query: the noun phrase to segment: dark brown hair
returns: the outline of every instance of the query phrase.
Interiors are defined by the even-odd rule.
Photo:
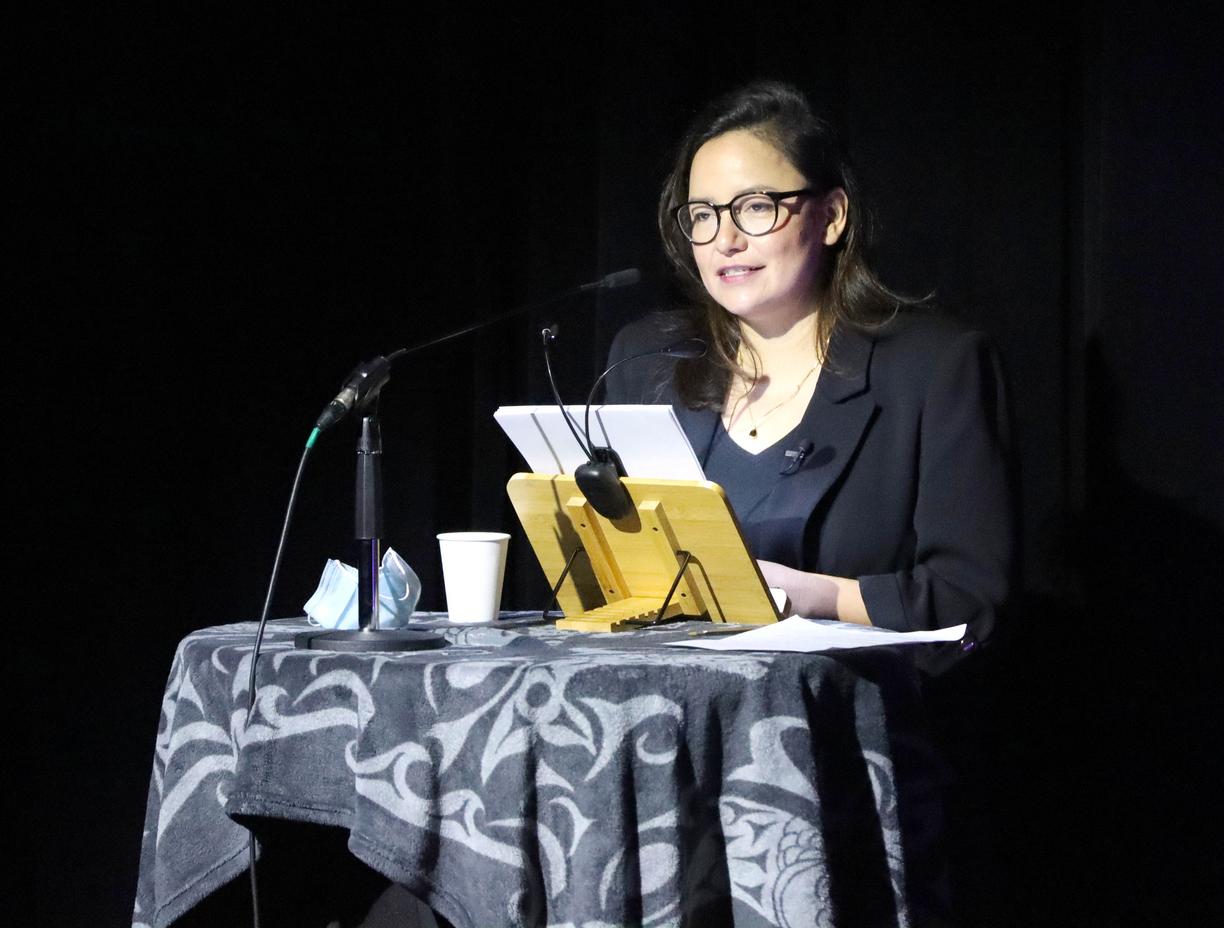
[[[870,237],[870,217],[860,202],[858,187],[840,138],[831,124],[815,114],[804,95],[790,84],[760,80],[712,101],[692,122],[676,150],[673,167],[664,184],[658,207],[658,224],[667,258],[683,279],[694,300],[692,324],[711,347],[704,358],[676,364],[677,387],[681,400],[691,408],[723,406],[732,377],[741,371],[736,359],[741,337],[737,319],[711,299],[702,284],[692,256],[692,247],[675,222],[674,209],[687,201],[690,166],[697,151],[707,141],[731,131],[748,130],[777,148],[803,176],[811,189],[822,194],[840,186],[849,198],[846,226],[837,244],[829,247],[817,320],[817,356],[824,362],[834,328],[841,324],[867,326],[880,324],[913,301],[888,289],[870,268],[865,254]]]

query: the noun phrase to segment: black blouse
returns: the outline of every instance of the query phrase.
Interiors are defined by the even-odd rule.
[[[731,438],[720,421],[702,465],[706,478],[720,485],[726,494],[741,526],[749,550],[757,559],[778,560],[786,554],[776,542],[776,533],[770,530],[772,523],[764,506],[779,481],[796,472],[802,461],[804,423],[800,422],[786,435],[768,447],[755,454],[744,449]]]

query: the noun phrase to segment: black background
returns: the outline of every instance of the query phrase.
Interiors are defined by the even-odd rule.
[[[997,338],[1009,367],[1023,458],[1025,582],[1014,621],[991,655],[931,687],[934,720],[963,780],[953,808],[958,903],[970,924],[1208,924],[1220,917],[1217,811],[1220,609],[1215,591],[1224,549],[1221,443],[1221,89],[1206,17],[1146,0],[1121,10],[1071,6],[1060,11],[939,4],[763,7],[750,17],[739,4],[714,1],[596,10],[456,6],[388,15],[340,4],[269,9],[208,4],[87,12],[51,6],[16,44],[33,53],[16,72],[18,274],[8,372],[23,423],[10,442],[14,587],[30,601],[9,627],[39,626],[43,637],[9,639],[30,732],[16,758],[42,785],[37,810],[38,922],[122,924],[130,913],[159,700],[176,641],[193,628],[257,616],[297,456],[314,419],[354,363],[633,264],[646,275],[642,286],[499,326],[398,367],[383,400],[389,540],[422,575],[425,607],[443,607],[434,533],[457,528],[513,528],[503,483],[521,464],[490,418],[497,405],[547,400],[536,333],[559,318],[562,390],[577,399],[599,370],[615,330],[642,312],[677,299],[653,231],[653,205],[673,144],[696,105],[758,75],[795,81],[843,124],[880,227],[877,263],[888,283],[937,302]],[[328,434],[308,470],[273,614],[299,615],[327,556],[350,559],[353,432]],[[507,578],[506,606],[537,603],[542,581],[520,540]]]

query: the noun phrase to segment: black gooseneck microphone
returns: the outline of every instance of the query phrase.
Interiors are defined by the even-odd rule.
[[[340,391],[318,417],[312,439],[339,422],[355,409],[362,409],[375,399],[390,377],[390,365],[402,357],[413,354],[506,320],[588,292],[616,289],[637,284],[642,277],[639,268],[625,268],[538,301],[523,305],[453,331],[420,344],[401,348],[385,356],[379,356],[356,367],[346,378]]]
[[[561,398],[552,374],[549,348],[556,339],[556,326],[542,330],[542,336],[546,365],[555,400],[576,441],[588,460],[574,471],[575,481],[587,500],[598,513],[613,521],[623,518],[632,512],[633,504],[620,481],[627,474],[619,456],[613,448],[595,445],[591,440],[589,424],[591,406],[599,386],[612,371],[623,364],[649,357],[662,355],[676,359],[695,359],[703,356],[709,346],[700,338],[686,338],[662,347],[620,359],[601,373],[592,386],[586,402],[582,435],[578,431]]]

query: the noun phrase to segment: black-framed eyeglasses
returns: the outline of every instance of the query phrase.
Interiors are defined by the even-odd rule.
[[[785,192],[765,191],[754,191],[741,194],[724,204],[716,204],[706,201],[691,201],[674,208],[673,214],[683,234],[693,245],[703,245],[712,242],[718,234],[721,213],[728,210],[736,227],[748,236],[763,236],[773,231],[777,224],[779,212],[779,202],[787,198],[802,195],[814,195],[812,190],[804,188]]]

